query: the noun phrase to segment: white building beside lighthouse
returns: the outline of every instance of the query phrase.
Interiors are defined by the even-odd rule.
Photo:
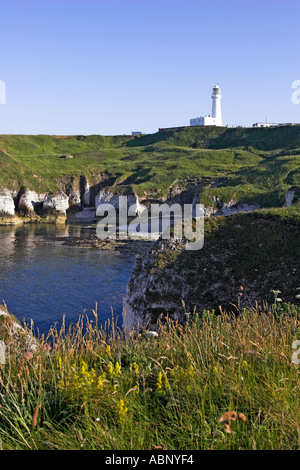
[[[217,84],[213,89],[212,96],[211,94],[212,100],[212,114],[207,116],[203,116],[191,119],[190,120],[190,126],[222,126],[221,103],[221,99],[222,97],[220,88]]]

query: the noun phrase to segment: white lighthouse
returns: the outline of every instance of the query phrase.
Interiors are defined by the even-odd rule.
[[[221,99],[222,97],[220,88],[217,83],[216,85],[213,89],[212,98],[212,118],[214,118],[216,123],[214,124],[217,126],[222,126],[221,107]]]
[[[222,94],[221,96],[221,89],[217,83],[214,88],[211,96],[212,100],[212,114],[207,116],[203,116],[196,118],[190,120],[190,126],[222,126],[221,103]]]

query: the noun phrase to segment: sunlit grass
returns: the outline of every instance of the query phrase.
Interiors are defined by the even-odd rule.
[[[222,313],[206,312],[201,316],[195,313],[186,316],[190,320],[183,325],[162,317],[157,324],[157,335],[149,336],[146,330],[129,334],[110,324],[100,329],[96,310],[93,320],[81,319],[67,330],[52,328],[48,336],[39,338],[40,346],[31,352],[26,351],[25,343],[16,349],[13,338],[7,344],[6,364],[1,366],[0,406],[0,436],[3,449],[150,449],[157,445],[169,449],[298,449],[300,444],[299,367],[292,361],[292,344],[299,336],[299,307],[287,304],[279,307],[277,304],[263,310],[242,310],[239,316]],[[222,415],[228,411],[242,414],[246,419],[221,420]]]

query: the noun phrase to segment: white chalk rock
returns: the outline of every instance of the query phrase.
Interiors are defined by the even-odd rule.
[[[11,192],[7,189],[0,189],[0,216],[14,216],[15,214],[15,206],[13,197]]]
[[[45,197],[45,194],[40,194],[33,191],[27,190],[20,198],[18,204],[18,209],[26,213],[35,212],[38,207],[41,206]]]
[[[72,206],[79,206],[77,207],[81,208],[81,199],[79,191],[72,191],[70,195],[69,196],[69,205]]]
[[[96,197],[95,200],[96,212],[100,206],[104,204],[111,204],[116,210],[120,211],[124,211],[127,213],[129,208],[133,206],[132,210],[137,216],[141,211],[141,207],[138,198],[135,194],[128,194],[124,193],[123,195],[117,195],[109,191],[105,190],[101,190]]]
[[[296,196],[297,187],[294,186],[294,187],[289,188],[285,195],[285,202],[283,206],[284,207],[288,207],[292,205]]]
[[[66,212],[69,207],[69,197],[64,193],[62,192],[57,194],[45,196],[43,203],[43,209],[47,211],[53,211],[53,210],[63,214],[66,214]]]

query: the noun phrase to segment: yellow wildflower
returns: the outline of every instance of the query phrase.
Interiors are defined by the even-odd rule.
[[[170,388],[169,387],[169,383],[167,379],[165,377],[164,382],[162,378],[163,376],[162,372],[159,372],[157,379],[156,388],[158,393],[165,395],[166,393],[166,389]]]
[[[244,360],[241,365],[241,368],[245,370],[247,370],[251,367],[250,366],[247,362],[248,361]]]
[[[113,362],[109,362],[108,367],[108,372],[110,376],[113,376],[114,374],[114,367],[112,363]]]
[[[99,377],[98,380],[97,384],[97,388],[100,390],[103,390],[103,382],[102,377]]]
[[[116,362],[115,367],[115,375],[121,375],[121,367],[119,363],[120,362]]]
[[[109,362],[108,367],[108,372],[111,377],[118,376],[122,375],[121,374],[121,366],[119,362],[117,362],[116,361],[115,366],[111,363],[113,362]]]
[[[128,408],[126,407],[123,399],[120,399],[116,406],[117,408],[120,423],[123,423],[125,418],[128,411]]]
[[[160,393],[164,394],[164,392],[162,382],[162,374],[160,371],[157,378],[157,392]]]

